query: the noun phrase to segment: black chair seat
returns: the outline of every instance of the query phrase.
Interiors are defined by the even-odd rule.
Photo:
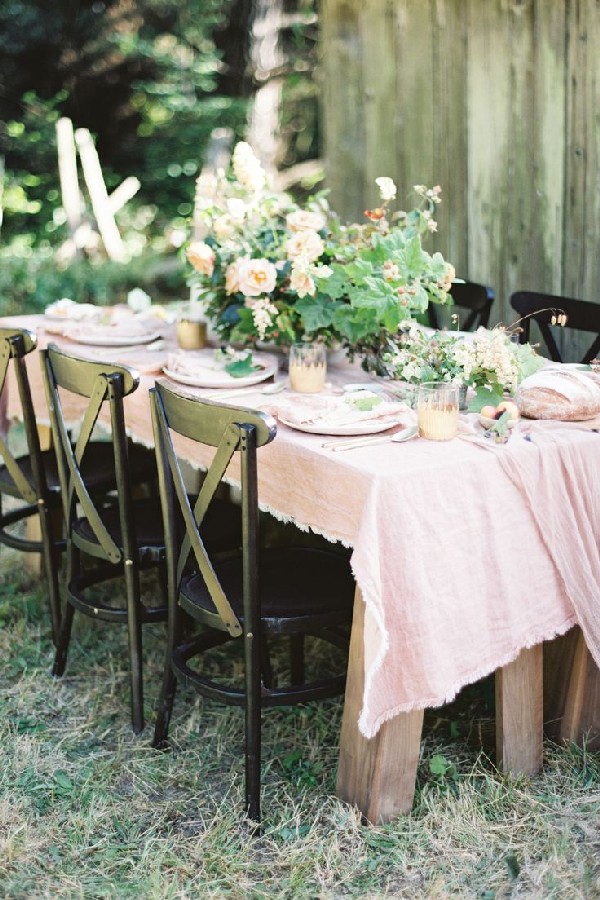
[[[239,516],[231,504],[225,501],[215,501],[208,510],[200,533],[206,536],[206,545],[211,552],[217,552],[241,545],[242,536]],[[156,497],[136,500],[133,505],[133,520],[138,546],[149,548],[162,548],[164,544],[164,529],[160,499]],[[122,547],[122,536],[118,507],[110,507],[100,511],[101,518],[111,537],[118,546]],[[82,517],[72,524],[72,534],[87,544],[94,544],[98,542],[88,520]],[[181,537],[184,531],[183,521],[180,515],[177,522],[178,533]]]
[[[266,550],[259,555],[261,619],[265,625],[267,619],[274,620],[271,625],[286,619],[310,617],[315,620],[344,612],[351,615],[354,591],[354,582],[347,560],[342,556],[314,548],[292,547]],[[243,568],[241,556],[216,563],[214,569],[235,615],[242,621]],[[217,612],[201,575],[195,574],[182,580],[180,598],[192,615],[194,608],[216,615]]]
[[[107,442],[94,442],[89,444],[81,467],[83,476],[88,488],[92,493],[105,492],[116,489],[116,483],[112,445]],[[138,484],[155,479],[156,469],[153,453],[145,448],[133,445],[132,452],[135,475],[134,482]],[[52,449],[41,452],[41,457],[47,488],[51,499],[58,503],[60,499],[60,483],[55,451]],[[11,496],[20,497],[20,492],[6,467],[3,464],[0,468],[0,492]],[[20,468],[29,483],[35,483],[32,470],[32,461],[29,454],[16,458]]]
[[[133,507],[133,519],[138,545],[146,547],[160,547],[164,542],[161,508],[158,499],[146,498],[136,501]],[[123,542],[118,507],[114,506],[100,511],[100,516],[108,532],[116,545],[122,548]],[[83,517],[72,522],[71,533],[76,543],[95,544],[99,543],[95,534],[87,518]]]

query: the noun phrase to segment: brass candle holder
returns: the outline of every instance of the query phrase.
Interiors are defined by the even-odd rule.
[[[207,321],[195,320],[187,318],[181,318],[176,325],[176,333],[178,346],[182,349],[191,350],[205,348],[207,341]]]

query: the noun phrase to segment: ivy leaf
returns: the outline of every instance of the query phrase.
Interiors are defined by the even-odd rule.
[[[261,366],[253,362],[252,353],[249,352],[243,357],[225,365],[225,371],[234,378],[250,375],[262,368]]]
[[[326,328],[330,326],[332,322],[336,306],[332,301],[320,294],[315,297],[308,297],[300,298],[296,303],[296,309],[300,315],[304,324],[306,331],[310,333],[316,331],[320,328]]]
[[[497,406],[503,400],[503,390],[499,387],[494,387],[491,391],[482,386],[475,387],[475,395],[470,401],[468,407],[469,411],[474,412],[480,412],[483,407],[487,405]]]

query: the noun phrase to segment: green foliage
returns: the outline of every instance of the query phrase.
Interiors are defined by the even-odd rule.
[[[127,264],[86,259],[61,267],[56,262],[53,249],[48,243],[34,248],[24,239],[13,243],[8,247],[0,247],[0,315],[13,315],[40,312],[50,303],[65,296],[77,301],[105,305],[125,301],[127,292],[136,287],[144,287],[156,303],[167,298],[184,299],[187,295],[181,267],[174,258],[171,270],[166,266],[164,254],[150,248]]]
[[[142,187],[133,205],[154,206],[155,214],[149,226],[157,232],[171,222],[187,218],[192,210],[194,184],[213,128],[227,125],[240,133],[246,118],[246,99],[221,95],[219,88],[220,59],[213,40],[213,31],[226,25],[233,0],[204,0],[133,0],[129,5],[112,0],[101,4],[83,0],[75,6],[68,0],[48,4],[38,0],[14,0],[0,7],[0,82],[3,86],[3,119],[0,123],[0,154],[6,157],[3,236],[31,233],[35,240],[61,242],[64,236],[56,152],[55,123],[62,114],[71,118],[76,127],[88,127],[95,138],[109,191],[130,174],[139,177]]]

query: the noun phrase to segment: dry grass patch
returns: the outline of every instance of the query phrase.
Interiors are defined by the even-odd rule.
[[[242,717],[239,710],[215,706],[183,692],[178,696],[172,730],[174,751],[160,754],[150,749],[151,724],[139,738],[130,731],[124,630],[78,619],[67,674],[61,681],[49,676],[52,660],[42,586],[25,572],[19,557],[3,549],[0,600],[0,895],[9,898],[326,898],[488,898],[600,898],[600,754],[547,744],[544,772],[539,778],[515,780],[501,776],[490,761],[493,732],[493,695],[488,682],[464,692],[453,706],[428,712],[414,813],[384,826],[363,827],[357,814],[334,797],[341,700],[299,709],[268,710],[264,732],[264,832],[255,838],[243,823]],[[163,628],[148,629],[145,669],[148,721],[152,723],[163,657]]]

